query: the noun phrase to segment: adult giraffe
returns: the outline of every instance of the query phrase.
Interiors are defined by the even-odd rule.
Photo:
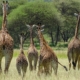
[[[43,71],[46,75],[51,73],[50,70],[51,72],[50,67],[54,69],[55,76],[56,74],[57,76],[58,63],[66,69],[67,71],[67,68],[60,63],[58,61],[58,59],[56,55],[51,48],[47,43],[44,38],[41,32],[41,27],[45,26],[43,24],[42,26],[40,22],[37,26],[36,24],[37,29],[40,42],[40,51],[39,62],[38,71],[38,75],[40,75]]]
[[[25,25],[29,28],[30,34],[30,45],[28,49],[28,55],[29,67],[30,71],[35,70],[36,70],[37,63],[38,59],[38,52],[34,44],[33,38],[32,33],[33,35],[33,31],[34,25]]]
[[[78,69],[80,69],[80,41],[78,37],[78,33],[80,22],[80,12],[79,14],[75,14],[77,17],[78,18],[77,23],[75,30],[75,34],[73,39],[72,39],[68,45],[68,52],[67,52],[69,63],[69,71],[71,67],[71,61],[73,65],[73,69],[77,68],[76,67],[76,65],[78,60]]]
[[[5,73],[8,72],[8,71],[10,64],[11,61],[13,56],[13,42],[14,44],[13,39],[8,32],[7,27],[7,16],[8,6],[8,2],[3,1],[2,7],[3,13],[3,18],[2,25],[2,29],[0,31],[0,72],[2,72],[1,63],[3,57],[5,57],[5,67],[4,71]]]

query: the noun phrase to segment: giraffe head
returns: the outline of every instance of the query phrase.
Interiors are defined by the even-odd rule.
[[[33,29],[35,25],[29,24],[31,25],[26,24],[26,26],[27,26],[30,33],[30,46],[34,45],[33,36]]]
[[[27,27],[30,32],[32,32],[35,25],[30,24],[26,24]]]
[[[44,29],[42,28],[46,25],[41,25],[41,23],[39,23],[36,25],[35,26],[37,29],[37,35],[39,39],[40,41],[41,39],[40,43],[41,41],[46,43],[46,42],[43,36],[42,32]]]
[[[43,31],[44,31],[43,27],[46,25],[41,25],[41,23],[37,23],[39,24],[35,25],[37,29],[38,33],[38,34],[42,32]]]
[[[3,0],[2,5],[3,14],[7,14],[9,5],[8,1],[4,1]]]
[[[74,13],[75,16],[79,19],[80,19],[80,13]]]

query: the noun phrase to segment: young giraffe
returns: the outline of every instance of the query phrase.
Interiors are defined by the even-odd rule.
[[[30,71],[34,70],[32,69],[36,70],[37,63],[38,59],[38,52],[35,46],[34,47],[33,35],[32,37],[33,31],[33,29],[34,25],[26,25],[29,27],[30,33],[30,46],[28,50],[28,55],[29,67]],[[33,60],[34,64],[32,66],[32,62]]]
[[[21,75],[21,71],[22,69],[23,78],[25,76],[28,65],[28,63],[25,55],[23,49],[24,36],[24,34],[22,32],[20,35],[20,53],[16,61],[16,67],[19,74],[20,75]]]
[[[0,31],[0,72],[2,72],[1,63],[3,56],[5,57],[5,70],[4,71],[5,73],[8,72],[8,71],[10,64],[11,61],[13,56],[13,39],[8,32],[7,27],[7,13],[6,12],[8,11],[8,7],[6,2],[4,0],[3,2],[2,8],[3,12],[3,15],[2,28]]]
[[[46,75],[51,73],[50,70],[51,72],[50,68],[53,68],[54,70],[55,75],[57,75],[58,63],[62,66],[67,70],[67,68],[60,63],[58,62],[58,58],[57,57],[51,48],[47,43],[44,38],[41,32],[41,27],[44,27],[42,26],[44,25],[41,26],[41,24],[39,24],[35,27],[37,27],[38,34],[40,42],[40,51],[39,62],[38,71],[38,75],[41,75],[39,74],[44,72]]]
[[[75,15],[79,16],[78,17],[77,25],[76,26],[75,31],[75,35],[73,39],[72,39],[68,45],[68,54],[67,52],[69,63],[69,71],[71,67],[71,62],[72,60],[73,68],[74,70],[76,68],[77,60],[78,62],[78,69],[80,69],[80,57],[79,59],[80,53],[80,41],[78,37],[78,33],[80,21],[80,13]]]

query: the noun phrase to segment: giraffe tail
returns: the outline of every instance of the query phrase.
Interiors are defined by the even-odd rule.
[[[59,64],[67,71],[68,71],[67,67],[63,65],[59,62],[57,60],[58,64]]]

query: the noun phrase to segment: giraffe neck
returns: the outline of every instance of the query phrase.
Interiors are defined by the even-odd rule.
[[[33,37],[32,33],[32,29],[31,28],[30,35],[30,46],[33,45],[34,45]]]
[[[2,30],[8,29],[7,28],[7,20],[8,19],[4,18],[2,24]]]
[[[23,49],[20,49],[20,54],[24,54],[24,53]]]
[[[24,54],[23,48],[24,36],[21,35],[20,38],[20,54]]]
[[[4,4],[3,9],[3,17],[2,26],[2,30],[8,29],[7,28],[7,15],[6,4]]]
[[[45,45],[43,44],[46,44],[46,42],[40,30],[39,29],[38,34],[40,42],[40,46],[41,48]]]
[[[78,16],[78,20],[75,31],[75,38],[79,37],[78,36],[78,34],[79,26],[80,18]]]
[[[21,36],[20,41],[20,49],[23,50],[23,40]]]

